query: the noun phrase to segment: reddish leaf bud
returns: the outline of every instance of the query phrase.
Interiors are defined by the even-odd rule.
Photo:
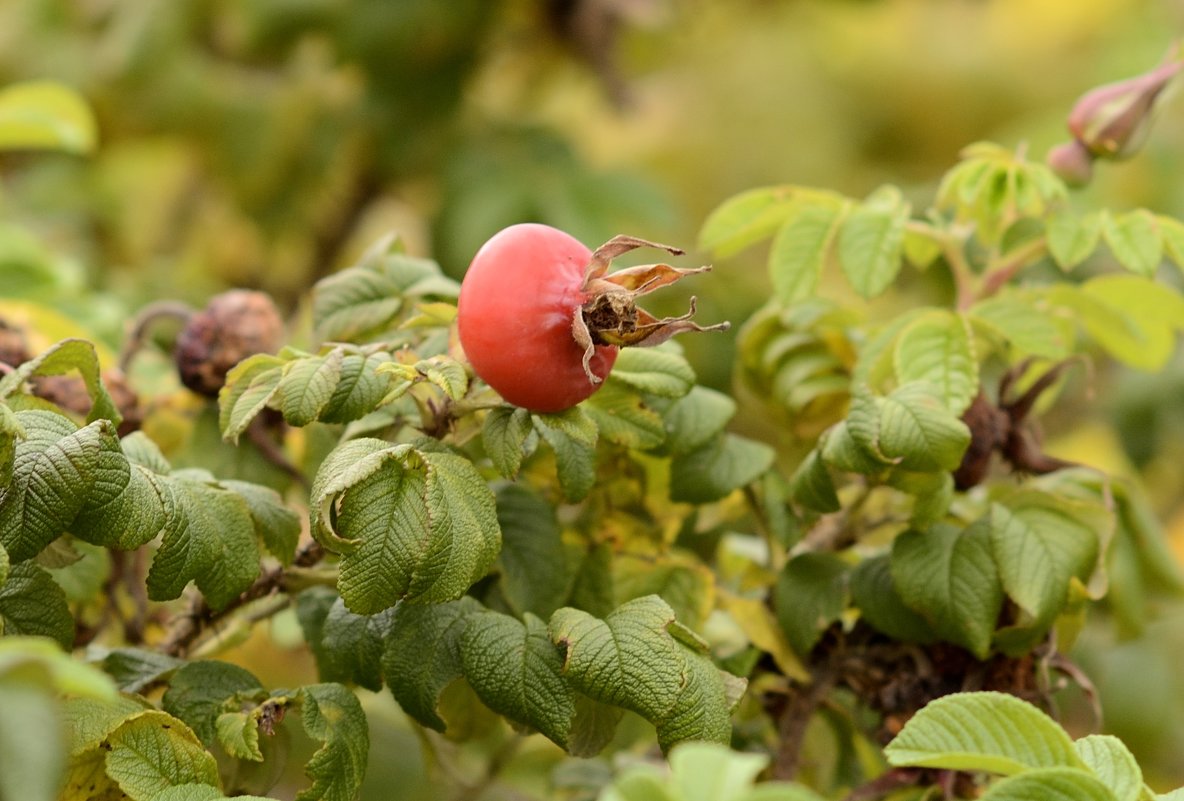
[[[1092,178],[1094,157],[1081,142],[1075,139],[1056,146],[1049,151],[1046,158],[1047,165],[1068,185],[1072,187],[1082,187],[1088,184]]]
[[[1176,74],[1184,67],[1184,63],[1173,55],[1171,59],[1155,69],[1136,77],[1099,87],[1088,92],[1079,99],[1070,113],[1067,124],[1074,137],[1092,154],[1097,158],[1115,159],[1130,156],[1139,148],[1149,128],[1152,108],[1157,97]]]

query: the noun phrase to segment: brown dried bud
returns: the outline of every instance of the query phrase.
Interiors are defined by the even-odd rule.
[[[28,344],[23,330],[0,319],[0,362],[15,368],[32,357],[28,349]]]
[[[215,398],[224,384],[227,372],[240,361],[257,353],[273,353],[281,346],[283,334],[283,323],[271,298],[264,293],[245,290],[233,290],[214,296],[203,310],[193,315],[176,340],[174,356],[181,382],[196,393]]]
[[[1172,58],[1155,69],[1133,78],[1099,87],[1088,92],[1079,99],[1070,113],[1067,124],[1071,134],[1095,157],[1109,159],[1126,158],[1138,150],[1148,130],[1153,106],[1158,96],[1175,75],[1184,69],[1184,63],[1173,54]]]
[[[1082,187],[1087,185],[1092,178],[1094,157],[1082,143],[1075,139],[1056,146],[1050,150],[1046,158],[1047,165],[1068,185],[1072,187]]]

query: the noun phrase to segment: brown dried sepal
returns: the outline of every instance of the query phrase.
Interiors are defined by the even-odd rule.
[[[683,255],[681,249],[633,237],[621,235],[610,240],[593,252],[586,269],[581,291],[589,298],[573,315],[572,324],[573,337],[583,349],[583,367],[591,383],[596,384],[602,380],[591,371],[591,361],[597,345],[606,345],[647,347],[659,345],[677,334],[690,331],[723,331],[731,327],[728,321],[709,326],[701,326],[691,320],[696,310],[695,297],[690,298],[690,311],[678,317],[656,318],[636,305],[636,298],[677,282],[686,276],[709,271],[711,266],[686,269],[664,264],[640,265],[608,274],[612,259],[642,246],[665,250],[675,255]]]
[[[1016,473],[1043,475],[1074,464],[1043,453],[1040,432],[1035,423],[1028,418],[1037,400],[1075,360],[1066,360],[1053,365],[1020,396],[1011,399],[1012,386],[1031,368],[1032,360],[1028,359],[1015,366],[1001,377],[998,393],[998,405],[994,404],[980,391],[961,418],[971,431],[971,442],[960,465],[953,473],[956,489],[966,490],[978,485],[987,477],[993,456],[997,451]]]

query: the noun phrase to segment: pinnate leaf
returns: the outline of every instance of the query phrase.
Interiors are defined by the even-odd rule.
[[[934,641],[934,632],[927,620],[903,602],[891,570],[890,557],[886,554],[862,560],[851,572],[849,584],[852,600],[861,613],[861,618],[877,630],[897,640],[908,642],[928,643]]]
[[[662,444],[666,437],[666,430],[660,415],[647,405],[644,397],[636,390],[611,378],[582,406],[595,422],[600,435],[607,440],[626,447],[638,449],[650,449]]]
[[[269,354],[255,354],[241,361],[228,371],[225,382],[219,393],[219,427],[224,438],[235,443],[258,414],[266,408],[278,391],[280,383],[284,376],[285,359]]]
[[[1074,741],[1075,749],[1082,760],[1102,783],[1113,792],[1116,801],[1139,801],[1144,789],[1142,772],[1130,750],[1117,738],[1111,735],[1091,734]]]
[[[1085,767],[1070,738],[1060,726],[1034,706],[1013,696],[996,692],[973,692],[948,695],[931,702],[914,715],[884,751],[890,765],[899,767],[910,766],[986,772],[1009,775],[1037,768]]]
[[[662,397],[676,398],[684,396],[695,383],[696,378],[693,370],[675,345],[668,344],[661,347],[624,349],[618,354],[610,379],[627,384],[643,392]]]
[[[218,483],[224,488],[233,491],[245,501],[257,536],[263,543],[269,552],[285,566],[290,564],[294,556],[301,531],[301,523],[298,515],[292,510],[285,506],[278,492],[268,487],[238,480],[225,480]]]
[[[729,256],[756,242],[771,236],[792,211],[791,199],[794,191],[791,186],[774,186],[753,189],[743,192],[728,199],[708,215],[699,234],[699,246],[702,250],[711,251],[722,257]]]
[[[531,612],[541,617],[548,617],[563,604],[573,579],[555,510],[546,500],[533,490],[518,484],[505,484],[495,491],[498,521],[504,541],[498,559],[501,576],[500,587],[505,600],[516,614]]]
[[[560,414],[533,414],[534,428],[555,453],[556,469],[562,493],[567,500],[577,502],[586,497],[595,483],[596,465],[595,445],[598,433],[594,419],[578,406]]]
[[[877,442],[880,453],[909,470],[951,470],[957,468],[970,441],[970,430],[950,408],[933,386],[922,382],[912,382],[899,387],[884,399],[878,399],[879,423]]]
[[[1058,266],[1065,271],[1069,271],[1090,256],[1098,246],[1102,231],[1103,216],[1100,212],[1079,217],[1068,211],[1059,211],[1049,216],[1046,226],[1046,239],[1049,251]]]
[[[672,500],[699,504],[712,502],[724,498],[733,491],[752,483],[772,465],[775,453],[768,445],[725,432],[694,451],[681,455],[671,462],[671,480],[670,491]]]
[[[824,552],[808,552],[799,555],[789,561],[782,570],[774,590],[774,608],[780,623],[791,645],[798,654],[804,656],[810,652],[821,637],[823,631],[838,619],[847,605],[849,566],[836,555]]]
[[[338,346],[319,356],[306,356],[287,362],[284,367],[283,374],[277,388],[278,404],[286,422],[293,426],[302,427],[316,420],[332,399],[342,375],[343,349]]]
[[[696,385],[686,395],[670,404],[661,412],[665,427],[667,444],[662,451],[677,454],[692,452],[707,444],[720,433],[735,414],[736,404],[728,395],[709,388]]]

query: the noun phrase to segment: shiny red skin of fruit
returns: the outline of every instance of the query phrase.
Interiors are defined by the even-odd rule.
[[[593,394],[602,384],[591,382],[582,365],[583,349],[576,343],[572,330],[573,315],[589,299],[580,288],[592,252],[572,236],[549,226],[529,223],[510,226],[494,235],[479,249],[462,281],[458,304],[458,328],[461,345],[475,372],[509,403],[537,412],[557,412],[572,407]],[[597,346],[589,367],[602,380],[609,374],[617,356],[617,346]]]

